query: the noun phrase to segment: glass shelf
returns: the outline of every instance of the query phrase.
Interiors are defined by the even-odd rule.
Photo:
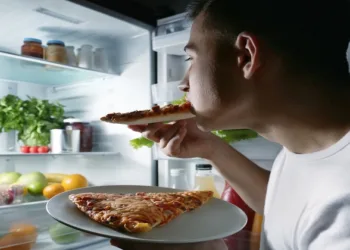
[[[42,154],[38,153],[29,153],[11,152],[0,152],[0,157],[9,157],[7,156],[16,157],[39,157],[37,156],[44,157],[59,157],[78,156],[82,156],[86,157],[91,156],[118,156],[121,154],[118,152],[88,152],[68,153],[46,153]]]
[[[46,85],[64,85],[92,81],[96,79],[113,77],[114,75],[96,71],[87,69],[60,64],[50,62],[36,58],[18,55],[2,52],[0,52],[0,79],[5,79],[8,81],[23,82],[27,82]]]

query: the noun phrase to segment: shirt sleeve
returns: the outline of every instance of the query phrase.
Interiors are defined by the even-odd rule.
[[[325,197],[327,204],[321,203],[317,205],[303,218],[303,222],[299,224],[299,229],[297,245],[297,249],[302,250],[350,250],[350,194],[349,194],[336,197],[329,202],[329,197]]]

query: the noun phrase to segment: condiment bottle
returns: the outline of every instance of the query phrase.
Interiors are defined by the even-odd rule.
[[[42,58],[44,57],[44,53],[42,45],[42,41],[38,39],[34,38],[25,38],[23,42],[25,42],[24,43],[21,48],[21,53],[22,55],[34,57],[43,59]]]
[[[66,64],[67,60],[67,54],[64,42],[63,42],[59,40],[51,40],[47,42],[46,56],[46,60],[52,62],[64,64]]]
[[[195,186],[194,190],[211,191],[215,194],[213,196],[216,198],[220,198],[220,195],[216,188],[214,180],[214,176],[212,172],[212,166],[209,164],[197,164],[196,167]]]

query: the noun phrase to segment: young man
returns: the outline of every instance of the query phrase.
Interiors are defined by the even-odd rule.
[[[346,0],[333,1],[305,0],[284,1],[278,0],[199,0],[192,3],[189,12],[194,21],[189,42],[186,49],[191,65],[180,88],[185,91],[196,115],[195,120],[182,121],[171,124],[154,124],[129,127],[148,138],[157,142],[166,154],[176,157],[201,157],[211,161],[252,209],[265,215],[264,230],[261,249],[271,250],[341,250],[350,249],[350,85],[346,53],[349,41],[349,33],[347,15],[349,10]],[[245,128],[257,131],[261,136],[283,145],[283,149],[277,158],[270,174],[260,168],[208,131],[219,129],[234,129]],[[213,244],[210,249],[224,249],[221,241],[206,243]],[[157,246],[144,246],[144,249],[157,249]],[[127,243],[125,250],[132,249]],[[195,244],[186,249],[196,248]]]

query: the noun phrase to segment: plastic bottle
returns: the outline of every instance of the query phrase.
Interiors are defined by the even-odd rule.
[[[190,189],[190,187],[186,174],[185,170],[183,169],[175,168],[177,169],[171,169],[170,172],[171,179],[170,180],[170,187],[175,189],[188,190]]]
[[[209,164],[197,164],[196,167],[195,186],[194,190],[212,191],[214,194],[213,196],[220,199],[220,195],[216,188],[214,180],[214,176],[212,172],[212,166]]]

